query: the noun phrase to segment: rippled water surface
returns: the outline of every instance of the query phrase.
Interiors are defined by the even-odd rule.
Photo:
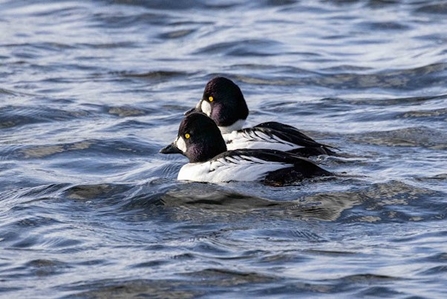
[[[146,1],[142,0],[90,1],[46,1],[2,0],[0,8],[0,296],[7,298],[189,298],[285,297],[365,298],[443,298],[447,296],[447,3],[443,1],[382,0],[322,1],[267,0],[263,1]],[[319,141],[338,147],[341,157],[318,157],[318,164],[341,175],[335,180],[309,181],[283,188],[266,187],[258,183],[201,184],[176,181],[177,172],[186,161],[185,157],[159,154],[159,149],[173,140],[184,111],[196,105],[208,80],[217,75],[227,76],[241,86],[250,107],[249,125],[272,119],[296,126]]]

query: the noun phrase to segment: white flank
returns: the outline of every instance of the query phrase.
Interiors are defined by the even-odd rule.
[[[202,163],[188,163],[181,168],[178,175],[178,180],[196,181],[203,182],[210,182],[215,183],[233,181],[254,181],[262,179],[268,172],[274,171],[283,168],[293,166],[290,164],[270,162],[248,156],[243,157],[223,158]]]
[[[185,142],[183,138],[184,137],[179,136],[175,141],[175,144],[179,150],[180,150],[184,153],[186,153],[187,147]]]
[[[227,150],[231,150],[247,148],[254,149],[273,149],[277,150],[286,151],[302,147],[289,142],[287,142],[275,136],[271,137],[264,133],[257,131],[256,134],[252,132],[248,133],[244,131],[242,132],[234,131],[228,134],[224,134],[223,137],[225,141],[227,146]]]

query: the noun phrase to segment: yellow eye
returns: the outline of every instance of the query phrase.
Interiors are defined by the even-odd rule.
[[[211,96],[209,96],[208,100],[210,101],[208,102],[213,102],[214,98]]]
[[[186,139],[189,139],[190,138],[190,134],[188,133],[187,133],[184,135]]]

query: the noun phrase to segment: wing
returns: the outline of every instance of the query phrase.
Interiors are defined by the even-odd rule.
[[[287,151],[295,149],[300,146],[290,142],[284,140],[264,130],[260,130],[255,128],[247,128],[236,131],[234,131],[228,134],[223,134],[228,150],[245,149],[243,148],[254,149],[274,149],[278,150]]]
[[[213,181],[216,182],[241,181],[254,181],[261,180],[269,173],[284,168],[291,167],[294,165],[279,159],[275,161],[264,159],[259,155],[253,155],[251,150],[241,150],[239,151],[227,151],[217,156],[210,161],[210,172],[213,176]]]
[[[225,152],[220,154],[208,161],[203,163],[189,163],[183,166],[179,172],[178,179],[183,180],[218,183],[220,182],[239,181],[256,181],[260,180],[269,185],[280,186],[316,176],[331,176],[331,173],[319,167],[311,161],[291,153],[267,149],[241,149]]]
[[[264,122],[253,127],[253,129],[257,129],[262,131],[268,134],[274,135],[283,140],[289,142],[299,145],[309,147],[331,147],[324,144],[319,143],[292,126],[276,122]]]
[[[240,165],[244,165],[243,160],[248,162],[252,165],[246,165],[247,169],[245,172],[247,176],[254,175],[250,172],[255,168],[249,168],[256,164],[261,165],[261,169],[266,170],[263,176],[266,180],[270,178],[270,180],[283,181],[283,184],[301,180],[305,178],[309,178],[321,176],[333,176],[332,173],[321,168],[313,162],[292,153],[268,149],[240,149],[238,150],[228,151],[217,156],[212,159],[217,161],[222,159],[231,163],[236,163]],[[276,165],[272,167],[267,167],[271,165]]]
[[[232,151],[227,151],[204,163],[189,163],[183,166],[180,170],[178,177],[179,180],[184,180],[216,183],[234,181],[254,181],[261,180],[269,173],[282,168],[294,166],[292,164],[288,164],[282,161],[268,161],[252,156],[242,154]]]

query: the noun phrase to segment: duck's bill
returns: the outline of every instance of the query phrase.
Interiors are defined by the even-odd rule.
[[[175,144],[171,143],[171,144],[161,149],[159,152],[163,154],[183,154],[181,150],[179,149],[178,148]]]
[[[194,112],[201,112],[195,107],[185,112],[184,115],[186,116]]]
[[[184,115],[186,116],[194,112],[202,112],[201,106],[202,104],[202,100],[201,100],[197,103],[196,107],[193,108],[185,112]]]

